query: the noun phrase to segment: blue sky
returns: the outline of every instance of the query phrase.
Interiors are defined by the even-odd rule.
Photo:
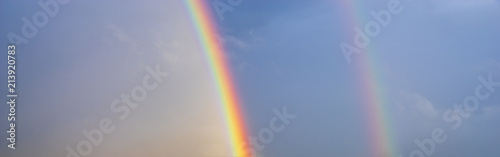
[[[362,27],[371,20],[370,11],[385,9],[388,1],[367,2],[359,1],[358,17],[364,17],[357,26],[348,22],[349,15],[340,1],[323,0],[311,1],[244,1],[224,14],[224,20],[215,19],[220,31],[219,38],[224,45],[248,121],[249,135],[256,136],[276,116],[272,109],[282,110],[285,106],[289,113],[297,115],[283,130],[274,134],[274,139],[258,152],[262,156],[319,156],[370,156],[366,115],[367,110],[360,87],[358,65],[361,57],[368,56],[376,63],[374,67],[388,115],[393,123],[390,127],[398,153],[405,157],[418,148],[414,143],[415,139],[431,138],[432,129],[443,128],[448,138],[444,143],[437,144],[431,156],[449,156],[460,157],[479,156],[492,157],[500,155],[497,147],[500,143],[498,122],[500,118],[499,87],[487,100],[481,100],[479,108],[455,130],[450,129],[453,123],[445,122],[441,116],[456,103],[462,104],[466,97],[474,94],[476,87],[481,84],[477,77],[487,78],[490,74],[495,82],[500,80],[500,2],[493,0],[427,0],[401,1],[404,9],[400,14],[393,15],[390,25],[384,28],[367,48],[371,51],[353,55],[353,62],[347,63],[339,45],[343,41],[352,43],[353,26]],[[78,141],[87,139],[80,131],[96,128],[103,117],[112,119],[117,130],[105,135],[101,145],[93,147],[90,156],[152,156],[228,156],[230,151],[223,117],[208,67],[184,3],[180,1],[150,1],[146,2],[126,1],[71,1],[67,4],[60,4],[58,13],[47,22],[29,42],[18,46],[18,90],[20,95],[18,110],[18,148],[14,151],[0,146],[1,156],[67,156],[66,145],[76,149]],[[159,86],[148,93],[146,99],[123,120],[118,120],[119,114],[110,110],[110,104],[139,85],[148,72],[145,68],[158,66],[169,74]],[[7,37],[8,32],[21,34],[23,16],[30,18],[41,9],[37,1],[0,1],[0,34],[3,45],[10,43]],[[8,126],[6,119],[0,121],[1,126]],[[6,108],[1,108],[1,114],[8,114]],[[6,77],[1,77],[0,81],[6,82]],[[7,75],[4,68],[2,76]]]

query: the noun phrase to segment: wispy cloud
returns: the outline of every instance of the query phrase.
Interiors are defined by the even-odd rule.
[[[398,104],[396,105],[405,112],[415,115],[431,118],[434,118],[438,116],[438,112],[435,108],[434,106],[428,99],[417,93],[414,93],[402,92],[400,96],[401,96]]]

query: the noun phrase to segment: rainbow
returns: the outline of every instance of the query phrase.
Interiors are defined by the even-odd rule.
[[[369,56],[377,52],[369,48],[364,51],[371,54],[366,54],[363,56],[358,57],[358,64],[355,66],[358,70],[360,81],[361,86],[362,90],[363,103],[366,107],[367,115],[366,117],[369,129],[368,130],[368,134],[370,138],[370,144],[371,156],[376,157],[397,157],[398,155],[396,151],[397,150],[391,135],[393,135],[390,128],[391,124],[387,107],[387,103],[384,99],[382,83],[376,75],[377,73],[376,69],[377,65],[372,56]]]
[[[207,58],[210,69],[213,76],[225,116],[226,116],[227,131],[229,132],[229,137],[233,156],[238,157],[246,157],[248,153],[243,149],[239,148],[247,135],[244,117],[241,108],[236,90],[231,75],[230,69],[228,65],[225,51],[217,37],[218,31],[212,14],[207,3],[210,1],[200,0],[186,0],[186,5],[188,8],[192,21],[194,25],[204,53]]]
[[[377,74],[379,74],[380,65],[376,62],[377,53],[373,46],[368,46],[358,55],[353,55],[353,63],[356,69],[359,80],[363,103],[366,112],[366,121],[368,125],[369,146],[371,157],[398,157],[397,148],[394,141],[391,127],[391,119],[389,116],[389,111],[387,108],[387,101],[382,98],[385,98],[384,94],[383,82]],[[362,29],[367,20],[374,20],[369,15],[369,9],[364,9],[362,4],[360,4],[359,0],[341,0],[342,6],[348,17],[344,20],[348,22],[345,24],[347,32],[353,32],[353,27],[357,26]],[[353,33],[345,33],[345,39],[352,39],[354,35]]]

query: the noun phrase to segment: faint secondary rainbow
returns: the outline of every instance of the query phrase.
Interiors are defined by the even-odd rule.
[[[201,0],[185,0],[186,4],[190,14],[192,21],[194,25],[203,50],[206,57],[217,88],[218,92],[223,108],[226,119],[227,128],[229,133],[229,139],[231,144],[233,157],[245,157],[249,155],[240,147],[242,142],[245,141],[246,131],[244,116],[240,107],[238,96],[232,78],[230,69],[228,65],[225,51],[217,37],[218,34],[215,21],[209,7],[209,1]]]
[[[383,92],[384,88],[382,80],[380,78],[378,69],[380,69],[379,65],[377,62],[377,51],[369,45],[358,55],[353,55],[351,64],[353,64],[356,68],[356,72],[358,76],[360,85],[360,89],[362,92],[362,101],[366,108],[366,120],[368,124],[368,133],[370,140],[370,156],[375,157],[398,157],[397,147],[394,142],[391,126],[391,121],[387,107],[385,97]],[[344,34],[346,39],[352,44],[352,40],[354,36],[354,27],[358,27],[363,30],[365,25],[368,20],[373,20],[369,14],[370,9],[363,8],[363,4],[358,0],[341,0],[342,5],[342,9],[345,13],[345,25],[348,33]]]

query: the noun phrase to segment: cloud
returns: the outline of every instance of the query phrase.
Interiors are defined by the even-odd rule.
[[[500,77],[500,62],[496,60],[491,59],[487,59],[487,60],[474,67],[475,70],[481,73],[486,73],[490,74],[490,73],[495,77]]]
[[[159,40],[154,41],[153,44],[156,50],[162,53],[168,64],[171,65],[175,66],[178,65],[181,60],[180,54],[176,53],[181,45],[182,46],[180,42],[176,40],[172,41],[166,41],[162,39],[157,39]]]
[[[482,112],[486,115],[496,115],[500,114],[500,106],[484,106],[486,107],[482,107]]]
[[[107,24],[104,29],[108,32],[104,34],[102,39],[101,40],[102,42],[110,47],[124,47],[136,53],[141,53],[139,49],[138,48],[139,43],[124,30],[124,28],[117,26],[119,24]]]
[[[415,93],[414,98],[416,102],[415,107],[423,114],[428,116],[433,117],[437,116],[437,112],[433,106],[433,104],[426,98],[425,98],[418,94],[416,94]]]
[[[126,42],[131,42],[132,40],[129,36],[122,31],[122,29],[119,29],[117,26],[113,25],[108,25],[106,28],[110,29],[114,37],[116,37],[119,41]]]
[[[225,45],[232,45],[238,48],[246,50],[250,48],[250,45],[244,41],[240,39],[237,38],[237,37],[226,35],[227,36],[219,37],[220,41],[221,39]]]
[[[401,110],[409,114],[419,116],[423,116],[429,118],[434,118],[438,116],[438,111],[435,109],[433,104],[426,98],[417,93],[414,93],[402,92],[399,99],[396,104],[397,107]]]

